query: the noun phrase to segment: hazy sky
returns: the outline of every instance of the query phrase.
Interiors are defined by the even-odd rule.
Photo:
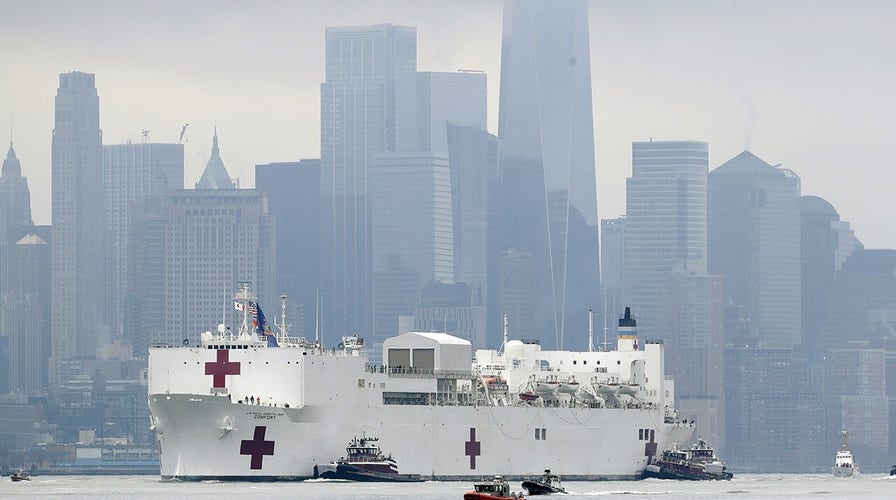
[[[324,76],[324,27],[392,22],[418,28],[418,70],[482,69],[488,73],[489,131],[496,133],[502,13],[500,0],[158,1],[72,1],[0,0],[0,145],[9,137],[11,115],[15,148],[30,185],[35,223],[50,224],[50,147],[58,73],[74,70],[96,73],[104,144],[141,140],[140,130],[150,130],[149,141],[175,142],[183,124],[190,123],[185,136],[186,186],[194,186],[209,155],[213,125],[217,123],[223,161],[243,187],[254,185],[254,164],[319,157],[319,86]],[[747,148],[771,164],[782,164],[801,175],[803,194],[819,195],[831,202],[868,248],[896,247],[894,160],[896,151],[896,1],[747,0],[743,1],[593,1],[589,2],[599,217],[615,217],[625,212],[625,179],[631,173],[631,142],[653,138],[709,141],[711,169]]]

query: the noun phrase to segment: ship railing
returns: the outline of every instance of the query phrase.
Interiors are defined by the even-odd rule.
[[[462,370],[427,369],[411,367],[395,367],[380,365],[366,365],[366,372],[373,374],[379,373],[398,378],[434,378],[457,379],[461,380],[466,379],[471,379],[473,376],[472,371]]]

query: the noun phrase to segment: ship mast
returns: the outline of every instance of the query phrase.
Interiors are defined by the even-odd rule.
[[[604,322],[604,334],[603,351],[605,352],[609,350],[607,348],[609,344],[607,339],[608,329],[608,322],[609,312],[607,307],[607,303],[605,301]]]
[[[281,307],[280,322],[278,325],[275,318],[275,326],[277,326],[279,331],[278,339],[278,343],[283,344],[285,343],[288,337],[288,331],[291,325],[286,323],[286,311],[287,295],[283,294],[284,295],[280,295]]]
[[[254,297],[250,292],[250,281],[239,282],[240,291],[234,294],[234,301],[242,306],[240,308],[243,315],[242,324],[240,328],[238,338],[242,340],[247,340],[250,338],[249,329],[249,309],[251,301]]]
[[[508,342],[509,336],[509,316],[505,313],[503,316],[503,341],[501,351],[502,353],[506,353],[506,346]]]
[[[593,309],[589,308],[588,315],[588,335],[589,333],[588,342],[588,352],[594,352],[593,341]]]
[[[320,345],[319,333],[320,329],[320,306],[319,289],[316,293],[315,316],[315,347],[319,347]]]

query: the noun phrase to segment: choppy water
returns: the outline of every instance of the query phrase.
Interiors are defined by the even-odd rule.
[[[457,482],[434,482],[399,484],[373,483],[349,483],[326,481],[310,481],[291,483],[251,483],[162,481],[156,476],[38,476],[27,482],[12,483],[7,477],[0,481],[0,498],[126,499],[130,500],[178,498],[183,499],[253,499],[302,498],[327,500],[344,499],[462,499],[464,492],[472,489],[472,484]],[[597,482],[565,482],[564,486],[570,494],[560,497],[565,500],[592,498],[656,499],[660,497],[685,498],[777,499],[817,495],[825,499],[896,498],[896,477],[882,474],[865,474],[851,478],[835,478],[829,475],[745,475],[737,475],[732,481],[712,482],[691,482],[660,480]],[[511,484],[516,492],[520,489],[518,481]]]

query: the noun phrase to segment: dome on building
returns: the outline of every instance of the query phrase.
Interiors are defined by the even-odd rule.
[[[797,201],[801,214],[804,215],[829,216],[836,219],[839,219],[839,215],[835,208],[826,200],[820,197],[812,195],[798,197]]]

